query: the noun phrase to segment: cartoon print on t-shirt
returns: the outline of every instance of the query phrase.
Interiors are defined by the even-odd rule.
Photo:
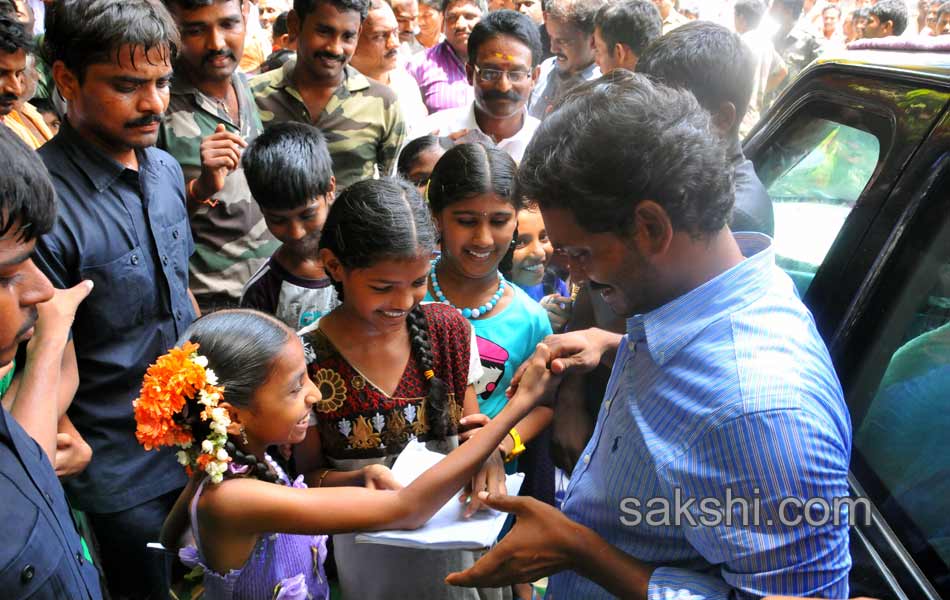
[[[483,374],[475,384],[475,391],[481,400],[488,400],[491,396],[504,376],[506,363],[509,357],[508,350],[480,336],[475,336],[482,366],[484,370]]]

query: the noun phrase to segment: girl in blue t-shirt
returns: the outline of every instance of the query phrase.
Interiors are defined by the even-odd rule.
[[[517,166],[509,155],[503,151],[478,144],[462,144],[450,149],[441,157],[432,173],[427,192],[428,200],[441,235],[442,253],[432,264],[428,299],[442,302],[457,308],[473,325],[484,373],[475,386],[482,415],[469,415],[463,421],[463,425],[477,427],[497,415],[507,402],[505,391],[515,371],[534,351],[537,344],[552,331],[546,311],[517,286],[506,281],[499,269],[503,261],[510,262],[521,202],[511,197],[511,190]],[[552,417],[551,408],[537,408],[514,428],[500,446],[501,452],[509,462],[522,451],[525,443],[546,428]]]

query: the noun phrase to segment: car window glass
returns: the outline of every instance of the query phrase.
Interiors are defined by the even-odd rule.
[[[885,489],[877,504],[890,522],[895,514],[902,520],[912,523],[911,531],[898,527],[898,532],[908,550],[916,557],[922,553],[935,554],[944,567],[950,567],[950,471],[950,339],[950,245],[944,235],[939,245],[920,257],[917,269],[923,278],[914,283],[915,289],[893,290],[897,300],[882,318],[882,331],[895,329],[897,346],[884,370],[862,369],[862,378],[881,379],[864,417],[855,427],[854,449]],[[893,347],[895,342],[882,339],[877,342]]]
[[[756,167],[773,203],[775,223],[774,245],[777,263],[791,275],[801,295],[805,293],[847,218],[874,172],[880,156],[880,142],[873,134],[835,121],[802,113],[770,141]]]

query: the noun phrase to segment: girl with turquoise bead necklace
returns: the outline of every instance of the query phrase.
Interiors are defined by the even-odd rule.
[[[427,300],[442,302],[456,308],[473,326],[484,374],[474,385],[481,413],[464,417],[461,424],[470,429],[461,435],[465,438],[497,415],[507,402],[505,391],[514,372],[551,330],[550,322],[544,309],[519,288],[508,282],[502,274],[506,263],[510,266],[512,248],[521,202],[511,194],[517,167],[512,158],[504,151],[479,144],[461,144],[447,151],[439,160],[432,173],[426,195],[441,237],[442,254],[432,262]],[[542,407],[535,410],[514,427],[498,448],[511,469],[526,443],[547,427],[553,414],[550,408]]]

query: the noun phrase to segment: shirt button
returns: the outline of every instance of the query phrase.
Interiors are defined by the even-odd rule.
[[[53,499],[50,493],[48,492],[44,492],[44,494],[48,502],[51,504],[53,503]]]
[[[182,314],[180,310],[176,310],[176,314],[175,312],[176,319],[181,320],[182,318]]]
[[[163,255],[162,257],[162,261],[163,265],[167,266],[169,262],[168,256],[167,255]]]
[[[590,463],[590,458],[591,460],[590,454],[585,454],[583,458],[583,461],[585,465]]]
[[[133,254],[131,257],[131,264],[136,265],[139,263],[139,259],[137,255]]]
[[[83,566],[85,563],[85,559],[81,551],[77,551],[76,555],[76,559],[79,565],[79,566]]]
[[[172,237],[177,240],[180,236],[179,230],[178,229],[174,229],[172,233]]]
[[[628,341],[628,350],[632,352],[635,351],[636,343],[632,341]]]
[[[33,578],[35,574],[35,569],[33,565],[28,565],[24,567],[20,574],[21,583],[26,584],[30,582]]]

